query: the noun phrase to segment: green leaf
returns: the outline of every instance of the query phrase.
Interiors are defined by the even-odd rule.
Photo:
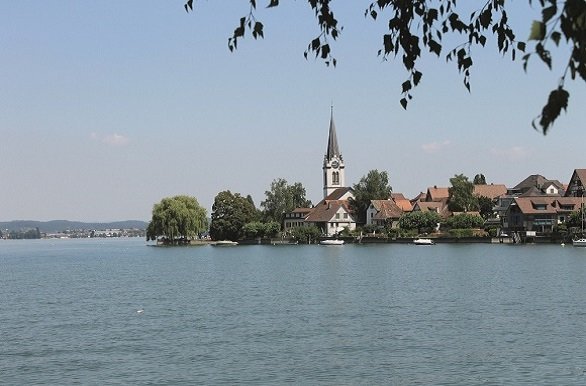
[[[279,0],[271,0],[268,6],[267,7],[267,8],[274,7],[278,6],[279,4]]]
[[[531,29],[530,34],[528,39],[531,40],[542,40],[545,36],[545,24],[540,21],[533,21],[531,27]]]
[[[527,43],[522,42],[518,42],[517,45],[517,49],[523,52],[525,52],[526,44]]]
[[[402,92],[405,93],[411,89],[412,87],[411,82],[408,80],[402,84]]]

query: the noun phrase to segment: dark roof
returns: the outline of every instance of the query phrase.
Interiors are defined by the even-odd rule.
[[[583,190],[586,185],[586,169],[575,169],[570,180],[570,182],[566,188],[565,196],[580,196],[584,193]]]
[[[556,180],[549,180],[542,176],[537,174],[535,175],[531,175],[522,181],[512,189],[524,192],[530,188],[535,187],[540,190],[544,189],[547,185],[552,184],[559,189],[564,190],[564,185],[560,181]]]
[[[323,204],[323,201],[340,200],[346,193],[351,192],[354,190],[350,187],[342,187],[336,189],[322,200]]]
[[[340,156],[335,126],[333,118],[333,109],[332,107],[331,114],[329,132],[328,140],[328,144],[326,154],[326,159],[330,159],[335,156]]]

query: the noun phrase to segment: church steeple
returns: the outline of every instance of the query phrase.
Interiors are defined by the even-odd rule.
[[[336,188],[344,187],[345,179],[344,169],[345,169],[343,158],[339,150],[339,147],[337,139],[336,129],[333,117],[333,106],[331,106],[331,112],[327,147],[322,169],[323,170],[324,186],[323,185],[324,198],[333,192]]]
[[[333,117],[333,106],[331,106],[331,113],[329,130],[328,143],[326,154],[326,159],[330,159],[336,156],[340,156],[336,133],[336,130]]]

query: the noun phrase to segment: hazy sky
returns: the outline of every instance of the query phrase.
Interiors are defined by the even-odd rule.
[[[18,219],[104,221],[131,219],[149,220],[153,204],[169,195],[193,194],[209,212],[215,195],[225,189],[252,196],[258,206],[273,179],[284,178],[290,183],[301,181],[313,203],[322,199],[322,160],[326,149],[330,110],[332,101],[340,148],[346,163],[346,184],[354,184],[371,169],[387,170],[394,191],[412,197],[429,186],[449,186],[449,178],[460,172],[470,177],[482,172],[488,181],[513,186],[532,173],[567,182],[574,168],[586,168],[584,157],[586,115],[584,82],[569,83],[570,105],[546,137],[531,128],[530,122],[539,112],[560,74],[560,65],[551,72],[534,59],[526,75],[519,61],[512,63],[498,54],[494,40],[489,40],[487,50],[475,49],[471,95],[463,86],[456,65],[426,54],[418,67],[425,74],[406,112],[399,105],[401,83],[407,77],[400,62],[383,62],[377,56],[386,22],[383,16],[377,23],[363,16],[369,1],[337,1],[332,5],[344,28],[341,38],[332,46],[339,63],[336,69],[326,68],[323,62],[303,59],[304,48],[319,33],[306,1],[284,2],[276,9],[260,9],[257,16],[265,23],[265,40],[255,41],[248,35],[234,54],[228,51],[227,40],[241,16],[248,12],[247,1],[219,1],[197,1],[195,13],[187,14],[183,8],[184,1],[2,1],[0,9],[0,220]],[[524,1],[515,1],[510,16],[522,39],[527,38],[531,16]]]

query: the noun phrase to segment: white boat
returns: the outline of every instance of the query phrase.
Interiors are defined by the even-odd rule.
[[[582,238],[574,240],[573,241],[573,246],[576,247],[586,247],[586,238]]]
[[[211,245],[218,246],[233,246],[238,245],[238,243],[234,241],[226,240],[220,240],[222,241],[217,241]]]
[[[413,242],[416,245],[434,245],[435,243],[434,241],[428,238],[417,238],[419,239],[414,239]]]
[[[329,239],[325,240],[322,240],[320,241],[320,245],[342,245],[344,244],[344,240],[334,239]]]

